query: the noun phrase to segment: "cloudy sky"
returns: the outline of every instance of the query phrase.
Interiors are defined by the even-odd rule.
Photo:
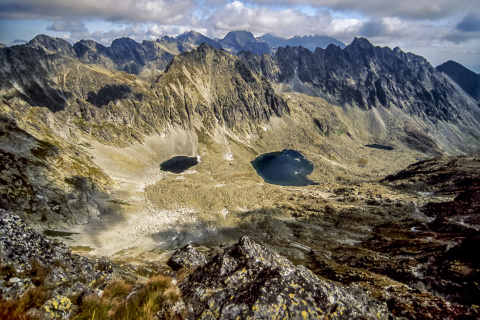
[[[317,34],[331,36],[349,44],[355,36],[364,36],[376,45],[393,47],[398,46],[405,51],[410,51],[424,56],[435,66],[447,60],[455,60],[480,74],[480,0],[279,0],[275,1],[259,0],[248,1],[244,0],[227,1],[221,0],[0,0],[0,42],[11,45],[32,39],[36,35],[42,33],[57,37],[61,37],[73,42],[83,39],[92,39],[107,45],[117,37],[130,37],[140,41],[146,39],[156,39],[165,35],[174,36],[189,30],[195,30],[213,38],[222,37],[231,30],[249,30],[257,36],[268,33],[287,38],[297,35],[310,35]]]

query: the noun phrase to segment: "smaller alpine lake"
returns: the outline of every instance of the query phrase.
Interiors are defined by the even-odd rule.
[[[163,171],[168,171],[174,173],[181,173],[194,166],[198,164],[198,160],[197,157],[179,156],[177,156],[165,161],[160,164],[160,169]]]
[[[298,151],[290,149],[286,149],[282,151],[263,154],[254,159],[251,163],[254,168],[257,172],[267,183],[285,186],[305,186],[315,184],[312,180],[308,179],[306,176],[313,172],[314,165],[300,153]]]

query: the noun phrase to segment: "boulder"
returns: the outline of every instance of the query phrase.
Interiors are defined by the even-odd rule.
[[[198,267],[203,266],[207,263],[205,256],[197,251],[189,244],[188,244],[174,253],[167,262],[167,265],[176,271],[182,268],[193,269]]]

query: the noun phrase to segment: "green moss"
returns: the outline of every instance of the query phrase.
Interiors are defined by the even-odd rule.
[[[74,122],[75,124],[82,129],[84,129],[88,127],[88,123],[83,118],[79,118],[75,121]]]
[[[343,126],[340,127],[335,130],[337,131],[335,131],[338,136],[342,136],[340,135],[347,133],[347,128]]]
[[[326,131],[321,131],[321,134],[326,137],[329,137],[331,132],[328,128]]]
[[[195,128],[195,131],[197,135],[198,141],[199,143],[203,144],[208,147],[209,145],[210,147],[213,143],[213,140],[208,134],[203,127],[201,130]]]
[[[78,171],[82,172],[83,171],[81,165],[85,169],[88,171],[88,175],[91,176],[103,176],[103,172],[97,168],[90,165],[84,161],[78,158],[73,157],[69,157],[73,160],[79,164],[80,166],[71,166]]]

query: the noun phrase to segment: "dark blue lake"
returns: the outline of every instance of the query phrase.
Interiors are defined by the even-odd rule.
[[[288,186],[304,186],[313,184],[315,183],[306,177],[306,176],[313,172],[314,165],[300,153],[297,150],[285,149],[284,151],[268,153],[258,156],[251,164],[257,172],[267,183]]]
[[[167,171],[175,173],[181,173],[194,166],[198,164],[198,160],[197,157],[177,156],[165,161],[160,164],[160,169],[164,171]]]

